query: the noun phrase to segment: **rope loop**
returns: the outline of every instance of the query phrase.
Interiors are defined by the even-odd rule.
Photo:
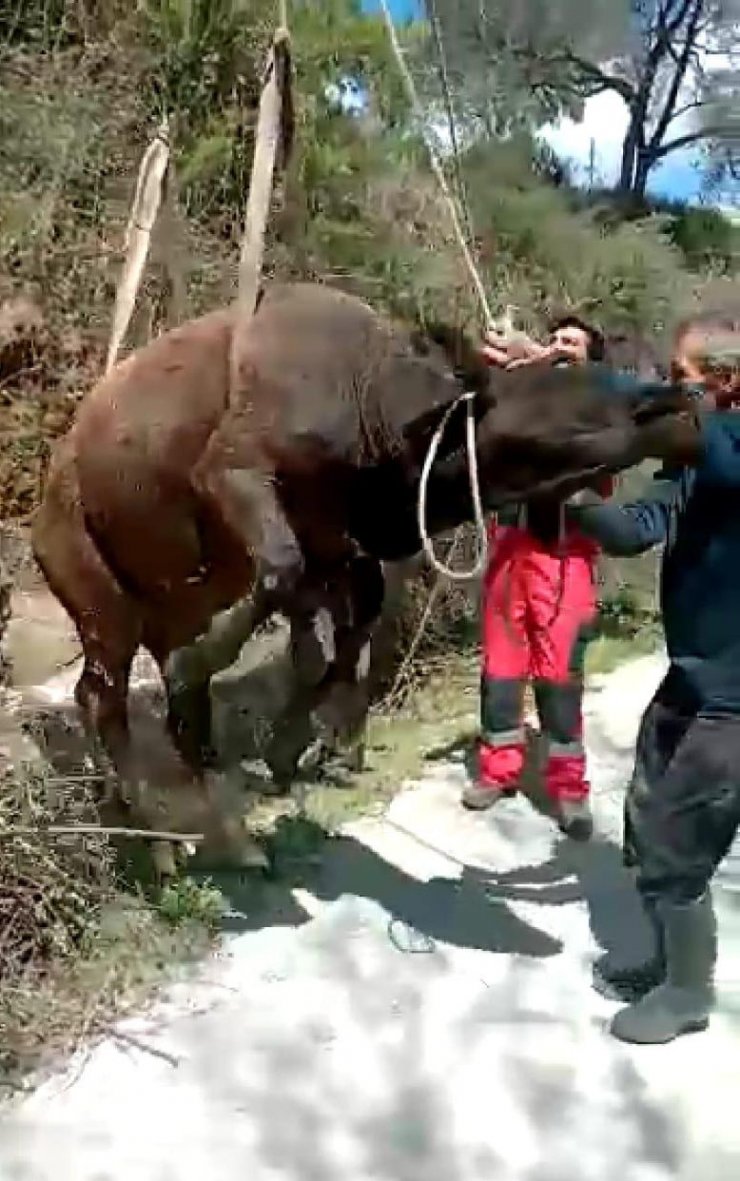
[[[468,391],[459,396],[446,410],[434,434],[427,452],[421,474],[417,504],[417,521],[423,548],[430,563],[437,573],[454,581],[463,582],[474,580],[482,574],[488,562],[488,538],[481,496],[477,455],[476,448],[474,403],[475,393]],[[429,480],[436,457],[450,419],[459,406],[464,403],[466,408],[466,444],[469,480],[477,545],[477,554],[473,567],[467,571],[456,571],[439,560],[436,556],[427,525],[427,500]]]

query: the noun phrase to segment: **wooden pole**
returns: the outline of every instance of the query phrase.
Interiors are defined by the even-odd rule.
[[[238,297],[240,316],[250,317],[254,310],[262,272],[265,238],[273,190],[274,175],[277,166],[284,168],[288,153],[293,121],[291,91],[292,64],[289,31],[282,25],[276,32],[266,65],[265,78],[260,100],[255,146],[239,266]]]
[[[143,156],[139,172],[126,235],[126,258],[117,289],[112,327],[106,363],[106,373],[110,372],[115,364],[122,341],[129,326],[149,249],[152,230],[156,220],[162,198],[163,185],[170,157],[169,129],[168,120],[164,120]]]
[[[289,32],[287,28],[287,0],[279,0],[279,24],[268,55],[259,107],[256,138],[238,272],[237,320],[233,334],[230,363],[231,389],[239,387],[245,333],[256,307],[263,269],[265,238],[273,194],[275,169],[285,170],[291,152],[294,132],[294,111],[292,91],[292,59]]]
[[[167,290],[165,322],[168,329],[182,323],[186,318],[188,301],[186,271],[186,257],[185,228],[180,209],[177,176],[171,155],[163,180],[163,190],[162,205],[155,237],[155,250],[158,254],[166,276]]]
[[[109,827],[93,825],[73,825],[69,826],[25,826],[0,829],[0,841],[39,836],[56,837],[79,836],[106,836],[132,838],[150,840],[164,840],[169,842],[186,844],[190,843],[197,844],[204,841],[204,834],[200,833],[189,834],[123,827]]]

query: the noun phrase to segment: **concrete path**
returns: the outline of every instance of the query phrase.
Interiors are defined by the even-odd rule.
[[[601,945],[635,952],[644,935],[630,884],[621,870],[618,846],[622,786],[628,771],[637,720],[661,672],[661,660],[652,657],[627,666],[590,691],[588,730],[599,833],[591,847],[571,846],[522,798],[485,817],[466,815],[457,804],[465,773],[453,760],[399,794],[385,817],[359,822],[325,846],[315,881],[287,892],[267,926],[249,912],[234,920],[241,928],[194,982],[178,984],[152,1013],[120,1026],[125,1038],[107,1040],[0,1119],[1,1181],[580,1181],[737,1181],[740,1172],[740,856],[730,857],[717,892],[721,919],[720,1007],[710,1031],[666,1047],[634,1049],[619,1045],[604,1029],[613,1008],[589,988],[591,961]]]

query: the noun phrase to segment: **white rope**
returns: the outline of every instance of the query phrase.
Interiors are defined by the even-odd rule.
[[[455,234],[487,324],[492,324],[493,318],[484,286],[465,236],[458,213],[454,196],[450,188],[437,152],[422,129],[422,136],[430,158],[430,163],[447,204]],[[380,0],[392,48],[402,76],[412,108],[421,128],[423,128],[424,114],[413,79],[405,60],[403,52],[397,36],[394,23],[387,0]]]
[[[417,522],[424,552],[434,569],[443,576],[455,581],[469,581],[478,577],[484,570],[488,559],[488,539],[481,497],[475,435],[474,392],[465,392],[446,411],[435,432],[426,455],[420,478],[417,506]],[[426,514],[428,486],[432,468],[449,420],[454,412],[464,401],[466,405],[466,442],[469,479],[478,552],[473,567],[468,571],[456,571],[436,558],[427,526]]]
[[[484,569],[488,559],[488,538],[480,494],[475,434],[475,417],[472,403],[475,393],[465,393],[448,408],[436,431],[429,448],[422,472],[417,503],[417,518],[423,549],[432,566],[439,574],[456,581],[469,581],[477,578]],[[456,572],[436,558],[426,522],[426,497],[430,472],[450,417],[462,400],[467,402],[466,438],[470,484],[477,540],[477,557],[472,570]],[[455,235],[479,302],[487,327],[492,324],[493,318],[484,285],[464,233],[454,196],[449,185],[437,152],[422,130],[422,136],[430,158],[430,163],[447,206]],[[414,82],[403,55],[387,0],[380,1],[392,48],[415,116],[422,129],[424,115]]]

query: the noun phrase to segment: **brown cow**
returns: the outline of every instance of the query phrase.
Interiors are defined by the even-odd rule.
[[[595,373],[528,369],[493,377],[461,334],[446,329],[413,334],[391,324],[358,299],[321,285],[293,284],[268,288],[251,323],[238,324],[233,308],[206,315],[163,336],[117,366],[84,400],[72,429],[56,450],[33,534],[34,550],[50,586],[76,623],[86,659],[76,695],[84,715],[125,777],[129,750],[126,701],[131,658],[142,643],[158,661],[168,688],[171,730],[181,752],[194,768],[202,765],[209,748],[209,677],[232,660],[256,624],[278,610],[289,616],[299,675],[286,719],[306,714],[336,680],[352,683],[383,598],[382,561],[408,557],[420,549],[416,507],[421,466],[442,415],[464,389],[474,389],[478,461],[488,506],[539,490],[578,485],[595,470],[628,466],[655,448],[653,421],[671,425],[684,402],[678,394],[608,397]],[[432,535],[471,518],[462,406],[452,417],[429,487],[429,528]],[[276,778],[291,779],[300,752],[283,750],[286,730],[277,727],[271,761]],[[229,391],[229,355],[235,326],[241,335],[238,387]],[[210,621],[236,603],[236,613]]]

